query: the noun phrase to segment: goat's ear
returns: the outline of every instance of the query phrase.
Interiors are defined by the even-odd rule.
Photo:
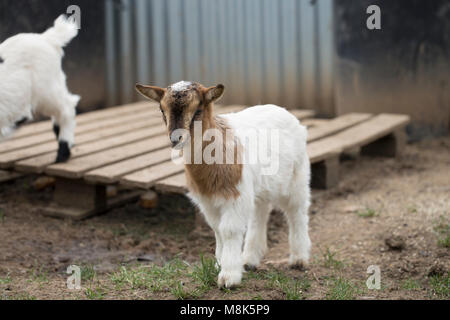
[[[166,89],[154,86],[148,86],[144,85],[136,84],[135,89],[144,96],[148,98],[157,102],[160,102],[164,95],[166,91]]]
[[[214,102],[218,100],[222,97],[223,94],[225,89],[224,85],[220,84],[214,87],[207,88],[204,95],[205,99],[208,104]]]

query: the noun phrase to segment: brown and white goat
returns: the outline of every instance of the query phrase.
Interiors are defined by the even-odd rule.
[[[290,261],[291,266],[302,266],[308,262],[311,243],[308,233],[308,210],[310,203],[310,165],[306,150],[307,131],[292,114],[283,108],[273,105],[255,106],[240,112],[223,115],[214,115],[214,104],[224,93],[224,85],[207,88],[197,83],[182,81],[166,88],[139,85],[135,86],[141,94],[159,103],[173,148],[182,147],[190,198],[200,209],[208,223],[215,232],[216,242],[216,257],[221,269],[218,279],[219,286],[232,287],[240,284],[244,267],[251,268],[257,267],[267,250],[267,224],[271,210],[275,208],[283,210],[286,214],[289,225]],[[271,157],[268,162],[248,161],[252,156],[267,147],[267,133],[272,134],[277,138],[268,146]],[[204,157],[209,149],[209,156],[216,160],[226,154],[226,161],[210,161]],[[213,135],[216,146],[212,149],[208,143]],[[247,144],[249,136],[256,138],[256,144]],[[201,162],[192,160],[199,157]]]

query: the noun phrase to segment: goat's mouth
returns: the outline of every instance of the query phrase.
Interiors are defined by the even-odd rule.
[[[176,150],[180,150],[184,147],[185,143],[185,141],[181,141],[177,142],[171,142],[171,148]]]
[[[171,147],[172,149],[179,150],[183,149],[183,148],[188,140],[188,137],[184,135],[179,135],[181,136],[171,137],[170,136]]]

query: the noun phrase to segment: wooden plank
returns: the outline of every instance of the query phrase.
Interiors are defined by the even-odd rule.
[[[123,184],[130,187],[134,187],[147,189],[153,186],[156,182],[158,180],[180,173],[184,171],[184,164],[176,164],[170,160],[155,166],[141,170],[125,176],[119,181]]]
[[[290,111],[295,117],[296,115],[297,119],[301,120],[314,117],[315,113],[313,110],[305,110],[295,109],[291,109],[287,111]]]
[[[301,124],[306,126],[309,128],[326,125],[332,119],[325,119],[313,118],[309,118],[301,121]]]
[[[42,172],[42,166],[53,163],[56,156],[58,145],[56,140],[46,143],[13,151],[6,153],[0,154],[0,167],[5,168],[10,168],[16,164],[16,170],[27,172],[34,172],[38,173]],[[130,131],[137,130],[144,128],[149,128],[161,134],[166,131],[165,130],[164,126],[154,126],[155,123],[160,122],[154,118],[149,120],[144,118],[132,123],[128,123],[121,126],[105,127],[95,131],[82,133],[76,137],[76,145],[74,149],[86,143],[90,143],[99,140],[124,134]]]
[[[132,114],[116,118],[110,118],[78,125],[75,130],[75,135],[76,137],[81,134],[89,133],[104,128],[108,128],[126,126],[143,120],[143,118],[151,119],[151,125],[156,125],[161,123],[160,116],[154,113],[147,111],[136,114]],[[51,131],[50,132],[38,133],[34,135],[6,141],[0,144],[0,153],[8,152],[31,146],[34,146],[56,140],[55,134]],[[76,140],[75,143],[79,143]]]
[[[316,141],[317,140],[344,130],[348,128],[363,122],[371,118],[373,115],[365,113],[350,113],[327,121],[326,126],[320,126],[312,128],[308,130],[308,142]]]
[[[161,180],[157,181],[155,185],[155,189],[161,192],[182,193],[186,193],[188,192],[185,173],[183,172],[184,173],[177,174]]]
[[[345,151],[368,144],[377,140],[404,126],[408,123],[410,118],[406,115],[390,114],[380,114],[368,120],[336,134],[308,144],[307,148],[311,163],[315,163]]]
[[[80,124],[87,123],[100,120],[123,116],[127,114],[131,114],[148,110],[155,113],[160,109],[156,108],[151,108],[157,106],[157,104],[149,102],[138,102],[130,104],[114,107],[85,113],[77,116],[77,123]],[[11,139],[13,140],[15,139],[48,131],[52,131],[52,122],[48,120],[43,121],[22,126],[22,127],[17,130]]]
[[[24,175],[19,173],[8,171],[0,170],[0,183],[7,182],[13,180],[14,180],[23,176]]]
[[[320,140],[316,142],[310,143],[307,146],[307,151],[311,164],[317,163],[327,158],[333,157],[339,155],[342,151],[342,147],[332,144],[328,141],[324,139],[325,140]]]
[[[113,148],[144,140],[148,140],[153,137],[163,135],[165,132],[164,128],[152,127],[139,130],[133,130],[121,135],[117,135],[77,146],[72,149],[71,161],[79,157],[97,153]],[[31,172],[40,173],[48,166],[54,163],[54,160],[56,156],[56,152],[51,153],[29,159],[16,163],[16,170],[24,172]]]
[[[85,156],[73,159],[66,163],[59,163],[48,166],[45,171],[49,175],[54,175],[59,177],[74,178],[81,178],[85,172],[99,168],[103,166],[115,163],[148,153],[155,150],[161,149],[169,146],[169,139],[164,135],[156,137],[110,149]]]
[[[108,184],[117,183],[121,177],[127,174],[170,160],[171,158],[171,148],[164,148],[164,149],[153,152],[114,164],[106,166],[90,171],[85,174],[84,179],[89,182]]]

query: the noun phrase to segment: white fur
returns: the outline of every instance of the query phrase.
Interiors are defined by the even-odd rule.
[[[286,213],[289,226],[290,257],[288,262],[292,265],[304,265],[308,263],[311,243],[308,233],[308,211],[310,203],[310,164],[306,149],[307,131],[292,114],[283,108],[272,105],[250,107],[241,112],[223,115],[231,129],[274,129],[279,130],[280,144],[278,150],[279,169],[277,173],[272,175],[262,175],[262,168],[260,164],[243,164],[242,178],[238,186],[240,195],[237,199],[227,200],[219,196],[209,197],[190,191],[189,196],[198,206],[215,233],[216,239],[216,257],[221,267],[218,282],[219,286],[233,287],[241,282],[243,266],[248,265],[254,267],[258,266],[267,250],[267,225],[270,211],[274,208],[282,210]],[[236,137],[241,140],[245,138],[236,130]]]
[[[53,121],[60,126],[59,140],[68,142],[71,147],[74,142],[75,116],[75,109],[80,97],[69,92],[66,85],[66,78],[61,66],[61,61],[64,53],[62,48],[73,38],[77,35],[78,30],[76,24],[68,21],[64,16],[59,16],[52,27],[42,34],[29,33],[17,35],[9,38],[0,44],[0,56],[4,61],[0,66],[0,140],[15,130],[15,123],[25,118],[32,119],[34,114],[39,114],[52,117]]]
[[[180,81],[170,86],[171,90],[176,91],[183,91],[188,89],[192,84],[192,82],[184,81]]]

